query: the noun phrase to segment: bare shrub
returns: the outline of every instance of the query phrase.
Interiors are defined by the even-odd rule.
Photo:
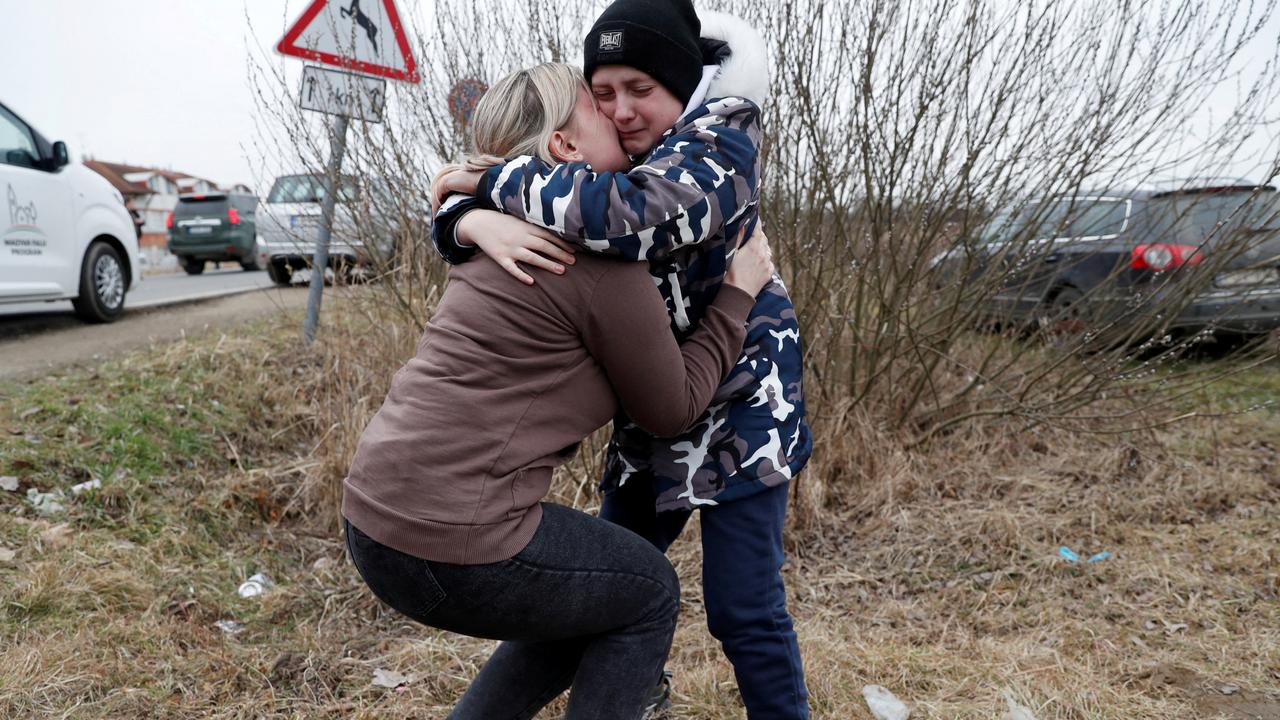
[[[1098,289],[1062,285],[1048,268],[1064,248],[1061,236],[1087,234],[1104,223],[1092,199],[1102,195],[1126,200],[1175,176],[1218,176],[1252,152],[1258,185],[1274,179],[1280,167],[1266,112],[1278,98],[1275,56],[1262,67],[1242,67],[1246,49],[1261,38],[1276,2],[1173,0],[1166,2],[998,2],[790,0],[769,4],[729,0],[699,4],[739,14],[757,26],[771,47],[774,92],[767,101],[762,212],[805,330],[808,403],[818,451],[802,501],[821,506],[834,494],[828,485],[876,484],[888,477],[875,463],[907,461],[913,449],[976,423],[997,422],[1001,433],[1047,424],[1081,432],[1122,433],[1215,411],[1187,404],[1194,391],[1270,355],[1241,356],[1191,365],[1179,361],[1209,335],[1177,333],[1178,318],[1192,300],[1267,238],[1239,224],[1275,194],[1256,193],[1195,244],[1200,259],[1111,297],[1133,268],[1085,244],[1072,263],[1107,263]],[[344,305],[368,332],[340,331],[341,343],[322,344],[328,370],[344,380],[328,384],[318,428],[338,427],[323,483],[336,483],[387,379],[408,354],[445,282],[444,267],[428,246],[426,193],[432,171],[466,152],[466,127],[448,108],[446,93],[461,78],[492,82],[512,69],[547,60],[579,61],[581,36],[603,3],[566,10],[545,0],[486,9],[446,0],[415,17],[425,78],[419,87],[394,87],[384,125],[354,123],[345,172],[386,186],[385,209],[354,213],[358,233],[394,235],[395,252],[378,266],[382,281]],[[297,167],[324,167],[323,123],[300,114],[280,72],[261,62],[255,72],[264,119],[263,155]],[[599,470],[599,438],[590,442],[557,486],[558,498],[582,506]],[[1207,120],[1199,111],[1234,86],[1237,100]],[[1199,198],[1178,196],[1172,219],[1195,213]],[[1024,300],[1020,313],[1009,312],[1010,296]]]

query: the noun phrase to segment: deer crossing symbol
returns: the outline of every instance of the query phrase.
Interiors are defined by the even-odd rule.
[[[347,18],[354,17],[356,23],[360,28],[364,30],[370,43],[373,45],[375,52],[379,52],[376,38],[378,29],[373,22],[359,7],[360,0],[352,0],[349,7],[340,7],[339,10],[342,17]]]

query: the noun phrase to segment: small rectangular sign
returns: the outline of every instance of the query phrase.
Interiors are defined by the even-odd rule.
[[[384,79],[324,68],[317,66],[305,66],[300,95],[300,108],[308,110],[355,118],[372,123],[381,123],[385,103],[386,83]]]

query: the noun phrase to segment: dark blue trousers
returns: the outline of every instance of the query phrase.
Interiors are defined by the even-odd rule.
[[[795,720],[809,717],[807,694],[797,639],[787,607],[781,569],[784,559],[782,537],[789,483],[721,505],[700,507],[703,555],[703,593],[709,631],[720,643],[731,664],[750,720]],[[693,513],[686,511],[656,513],[652,481],[638,474],[603,499],[600,517],[636,532],[665,553]]]

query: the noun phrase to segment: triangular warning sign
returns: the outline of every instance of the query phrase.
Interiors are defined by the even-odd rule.
[[[381,77],[413,83],[420,81],[415,60],[393,0],[313,0],[276,46],[279,53]]]

